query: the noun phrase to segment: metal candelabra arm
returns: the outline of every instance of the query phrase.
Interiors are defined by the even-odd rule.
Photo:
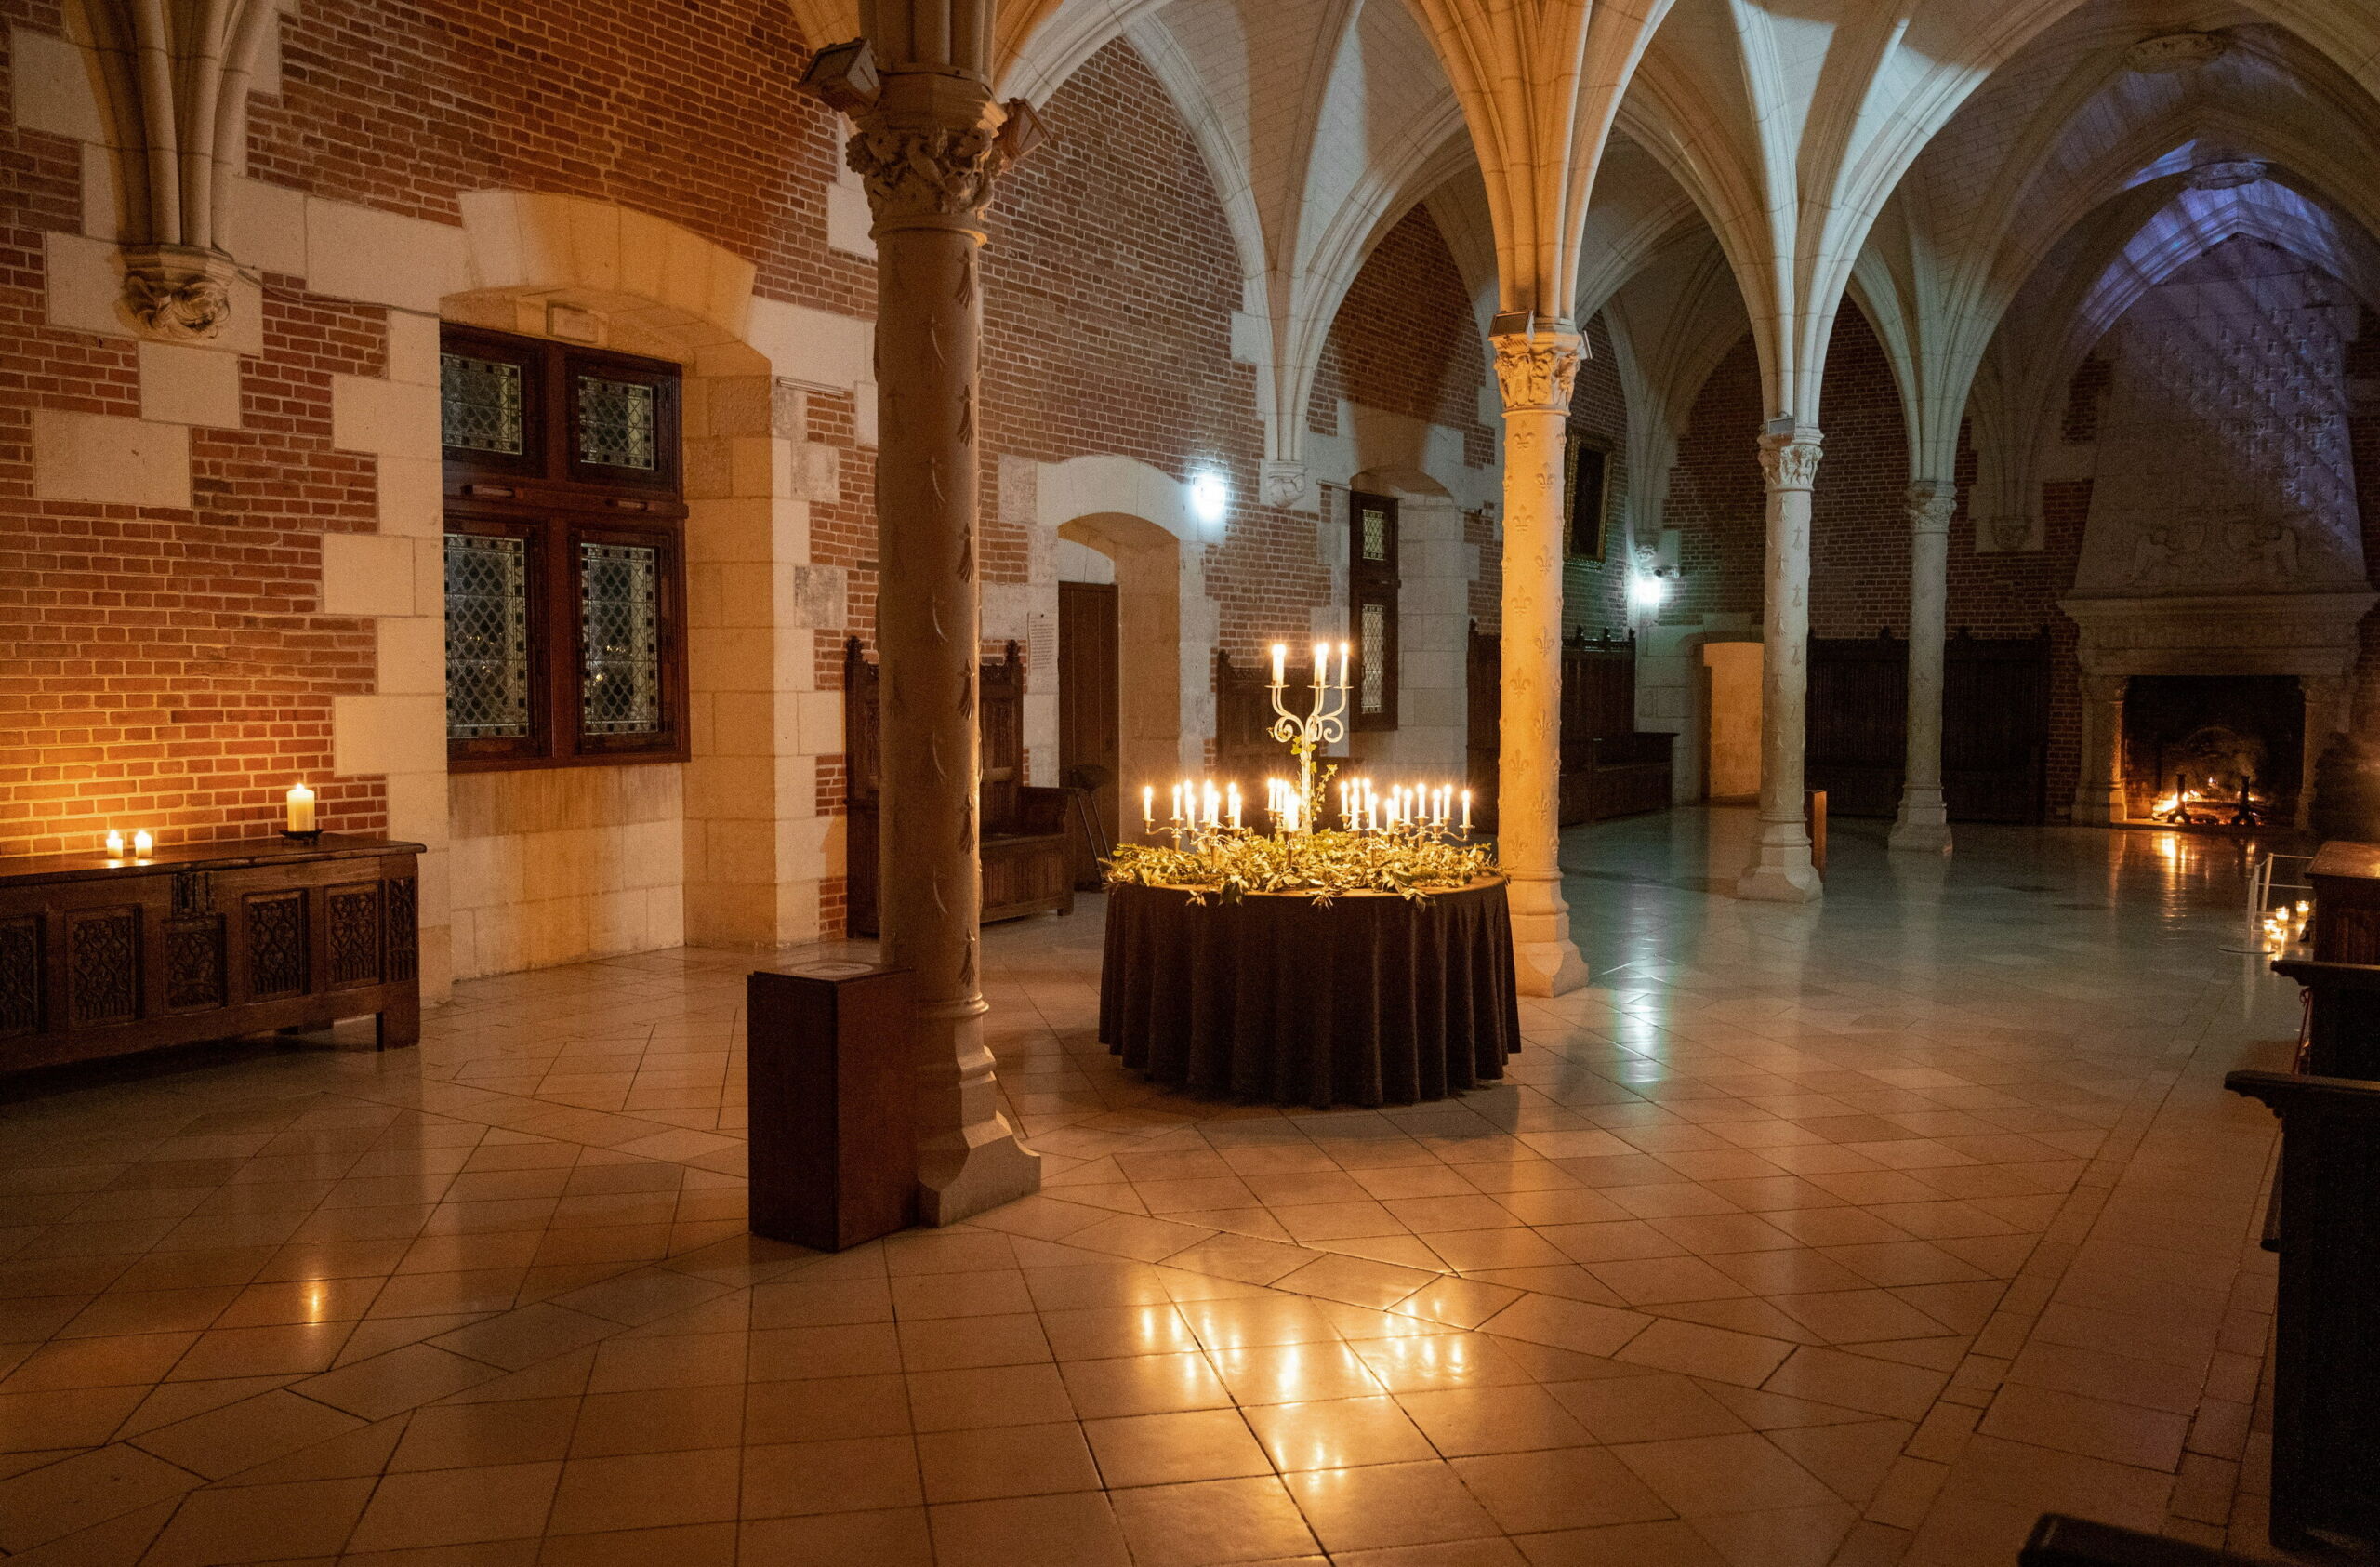
[[[1269,687],[1276,719],[1270,731],[1276,739],[1290,746],[1300,764],[1300,800],[1306,830],[1312,830],[1319,819],[1323,802],[1318,798],[1315,763],[1319,748],[1343,740],[1346,733],[1344,719],[1350,685],[1346,680],[1332,684],[1315,685],[1312,706],[1303,717],[1292,713],[1286,703],[1286,684],[1277,681]]]

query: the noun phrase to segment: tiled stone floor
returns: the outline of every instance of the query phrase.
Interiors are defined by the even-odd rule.
[[[51,1085],[0,1109],[0,1547],[13,1562],[164,1567],[259,1561],[458,1567],[782,1563],[811,1567],[1188,1567],[1289,1560],[1356,1567],[1956,1567],[2007,1562],[2034,1513],[2051,1508],[2261,1550],[2260,1388],[2271,1276],[2254,1242],[2273,1123],[2219,1091],[2224,1069],[2283,1060],[2295,1018],[2293,990],[2232,953],[2240,847],[2149,833],[1968,829],[1949,862],[1894,860],[1870,825],[1839,825],[1829,899],[1818,910],[1739,904],[1718,893],[1743,849],[1744,813],[1687,811],[1571,834],[1569,892],[1594,988],[1524,1008],[1528,1044],[1507,1084],[1447,1104],[1324,1115],[1194,1102],[1130,1081],[1093,1039],[1099,905],[986,933],[993,1041],[1018,1119],[1046,1157],[1046,1193],[960,1227],[819,1256],[743,1233],[740,953],[673,951],[465,985],[412,1053],[227,1046],[113,1079]]]

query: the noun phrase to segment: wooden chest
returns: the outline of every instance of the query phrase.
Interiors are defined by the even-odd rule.
[[[416,1042],[419,1018],[416,901],[418,844],[328,834],[311,845],[258,838],[165,849],[141,861],[85,855],[0,859],[0,1071],[52,1065],[273,1029],[320,1027],[343,1018],[376,1016],[380,1047]]]

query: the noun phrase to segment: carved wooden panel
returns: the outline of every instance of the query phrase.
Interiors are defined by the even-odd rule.
[[[329,973],[328,982],[333,988],[378,982],[381,973],[380,938],[381,933],[380,885],[376,882],[334,886],[325,893]]]
[[[391,981],[409,981],[416,978],[418,960],[416,883],[412,877],[388,880],[383,908],[385,925],[386,978]]]
[[[42,923],[36,916],[0,921],[0,1036],[36,1031],[42,1027]]]
[[[139,910],[135,906],[73,911],[65,916],[70,1010],[75,1027],[128,1021],[139,1015]]]
[[[308,988],[310,948],[305,892],[291,892],[251,896],[245,900],[250,994],[257,998],[304,992]]]
[[[165,931],[165,972],[166,1004],[172,1011],[220,1006],[226,1003],[224,923],[219,916],[169,923]]]

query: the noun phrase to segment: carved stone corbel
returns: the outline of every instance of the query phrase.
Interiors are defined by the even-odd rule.
[[[1263,464],[1260,485],[1263,505],[1278,509],[1294,506],[1306,493],[1308,478],[1306,467],[1302,462],[1269,459]]]
[[[184,343],[214,340],[221,335],[232,312],[232,284],[240,277],[239,268],[223,253],[177,246],[128,246],[119,254],[124,276],[117,311],[139,335],[155,340]]]

